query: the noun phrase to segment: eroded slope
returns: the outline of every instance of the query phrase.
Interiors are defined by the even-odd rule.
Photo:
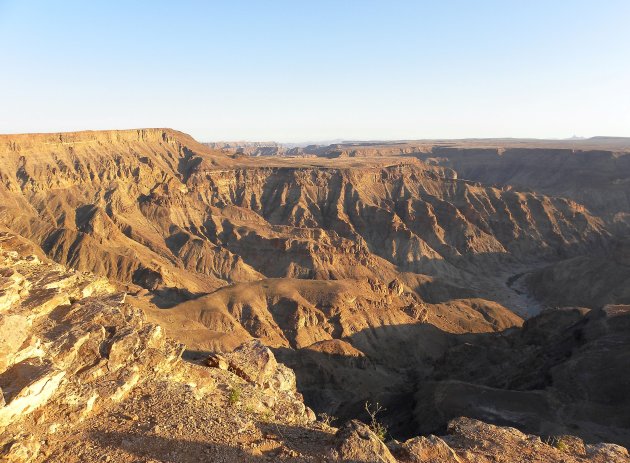
[[[364,157],[312,158],[248,158],[204,147],[182,133],[164,129],[129,131],[3,137],[0,158],[0,223],[34,241],[54,260],[108,277],[116,288],[131,291],[128,302],[188,347],[187,359],[203,359],[209,351],[228,351],[253,338],[260,338],[298,373],[298,385],[310,405],[345,418],[359,416],[366,400],[385,402],[393,432],[407,433],[419,422],[409,406],[419,383],[441,379],[433,375],[444,355],[481,332],[500,344],[504,331],[522,323],[509,309],[528,317],[541,309],[508,285],[516,273],[608,249],[610,220],[597,217],[575,200],[460,179],[452,168],[418,161],[418,154],[404,146]],[[435,426],[443,427],[448,419],[442,415]]]
[[[387,439],[385,445],[368,426],[353,420],[338,430],[323,422],[315,422],[312,411],[305,407],[295,388],[294,372],[277,362],[271,352],[258,341],[247,342],[228,354],[211,356],[206,367],[185,363],[179,357],[181,346],[165,338],[160,327],[146,322],[142,313],[125,303],[125,296],[103,279],[74,271],[34,255],[35,248],[22,238],[4,231],[0,236],[0,398],[0,456],[6,463],[107,461],[113,463],[148,461],[191,463],[208,461],[241,462],[274,461],[299,462],[331,462],[342,461],[389,462],[444,461],[461,462],[495,461],[552,462],[628,462],[627,450],[612,444],[587,445],[573,436],[557,436],[545,443],[537,437],[525,435],[514,429],[493,426],[474,420],[460,418],[450,423],[447,437],[417,437],[402,443]]]

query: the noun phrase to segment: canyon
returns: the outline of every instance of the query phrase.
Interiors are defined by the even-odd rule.
[[[201,143],[171,128],[48,134],[0,135],[0,230],[3,261],[0,300],[0,449],[16,461],[96,461],[107,453],[113,461],[205,461],[401,461],[515,461],[516,456],[529,455],[521,461],[627,461],[630,442],[630,375],[627,370],[630,347],[630,140],[600,137],[584,140],[432,140],[293,146],[270,143]],[[368,403],[383,406],[377,418],[387,430],[384,444],[371,427]],[[92,443],[85,449],[78,435]]]

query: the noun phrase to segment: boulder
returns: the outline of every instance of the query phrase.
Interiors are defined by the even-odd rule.
[[[599,460],[611,462],[630,462],[630,455],[627,449],[619,445],[608,443],[601,443],[594,445],[587,445],[585,448],[586,456],[594,461]]]
[[[21,463],[33,461],[39,454],[41,446],[40,442],[31,437],[30,439],[25,439],[21,441],[14,441],[7,444],[4,448],[0,449],[0,460],[4,463]]]
[[[394,295],[395,296],[401,296],[404,291],[404,287],[402,283],[397,279],[393,279],[389,284],[388,287],[390,294]]]
[[[276,370],[271,379],[270,386],[277,391],[296,391],[296,376],[293,370],[289,368],[284,365],[279,363],[276,368]]]
[[[4,393],[3,401],[7,402],[0,410],[0,428],[7,426],[19,418],[30,413],[48,402],[51,397],[57,390],[66,372],[57,369],[50,363],[36,359],[22,362],[13,366],[0,377],[0,382]]]
[[[538,436],[526,434],[512,427],[498,426],[469,418],[461,417],[450,422],[448,426],[448,435],[442,443],[436,440],[429,442],[430,438],[423,441],[413,439],[402,445],[411,448],[416,447],[425,459],[410,461],[432,461],[430,452],[442,452],[446,443],[464,462],[487,463],[510,463],[514,462],[533,463],[543,462],[556,463],[630,463],[627,450],[621,446],[610,444],[584,445],[581,439],[573,436],[556,436],[542,440]],[[434,461],[459,461],[459,460],[440,459]],[[423,445],[412,445],[415,440]]]
[[[270,386],[273,379],[277,372],[278,364],[271,350],[262,344],[260,340],[255,339],[250,341],[243,343],[232,352],[225,355],[229,366],[230,371],[249,382],[265,387]]]
[[[357,420],[351,420],[338,430],[335,436],[336,441],[335,445],[336,457],[341,461],[349,463],[396,463],[396,460],[387,447],[371,430],[369,426]]]
[[[410,439],[402,444],[401,454],[405,457],[406,461],[414,463],[462,463],[462,461],[443,439],[433,435],[427,437],[421,436]]]

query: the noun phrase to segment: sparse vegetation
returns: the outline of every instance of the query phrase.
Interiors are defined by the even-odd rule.
[[[260,420],[263,422],[268,423],[272,421],[273,417],[273,412],[270,410],[266,410],[260,414]]]
[[[567,443],[561,438],[563,437],[555,436],[549,436],[545,441],[546,444],[551,446],[562,452],[565,452],[569,451],[569,447]]]
[[[329,427],[332,426],[333,422],[336,421],[337,418],[324,412],[318,415],[318,420],[325,425]]]
[[[387,409],[383,408],[377,401],[374,405],[366,401],[364,408],[370,417],[370,423],[367,423],[372,431],[381,441],[385,441],[388,431],[386,426],[379,421],[377,417],[379,413],[383,412]]]
[[[242,390],[240,386],[235,386],[231,387],[230,392],[228,398],[229,405],[232,406],[240,402]]]
[[[559,451],[564,452],[568,451],[568,445],[562,439],[558,439],[558,440],[555,446]]]

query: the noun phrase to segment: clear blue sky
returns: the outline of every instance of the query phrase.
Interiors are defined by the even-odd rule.
[[[189,133],[201,140],[276,140],[281,141],[463,137],[558,137],[604,135],[630,135],[630,0],[564,0],[304,1],[85,1],[60,1],[0,0],[0,133],[143,127],[172,127]]]

